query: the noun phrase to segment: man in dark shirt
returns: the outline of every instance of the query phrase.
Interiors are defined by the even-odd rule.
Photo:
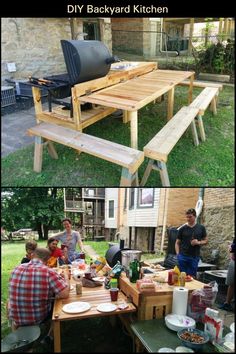
[[[188,209],[186,212],[187,223],[179,228],[177,237],[175,245],[175,249],[177,256],[180,271],[192,276],[195,277],[197,272],[198,264],[200,257],[200,246],[207,244],[208,241],[206,233],[206,230],[204,226],[196,223],[196,213],[195,209]]]

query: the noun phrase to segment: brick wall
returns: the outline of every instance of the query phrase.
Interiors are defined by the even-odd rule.
[[[163,225],[164,209],[165,198],[166,199],[167,207],[168,209],[166,223],[167,226],[178,226],[185,222],[186,222],[185,211],[190,208],[195,208],[198,198],[199,188],[171,188],[169,189],[165,188],[161,188],[159,216],[158,225]],[[166,198],[167,195],[167,200]]]
[[[204,208],[210,208],[232,206],[234,205],[234,188],[205,188],[204,199]]]

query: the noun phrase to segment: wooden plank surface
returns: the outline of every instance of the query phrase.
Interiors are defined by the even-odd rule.
[[[199,113],[200,115],[204,115],[205,110],[207,109],[209,105],[216,95],[218,95],[219,89],[217,88],[211,87],[207,87],[203,89],[203,90],[192,102],[190,106],[190,107],[194,107],[199,109]]]
[[[89,135],[70,129],[56,125],[48,123],[41,123],[29,129],[27,134],[32,135],[40,136],[44,138],[67,146],[92,155],[117,164],[126,168],[133,174],[138,168],[144,159],[144,153],[126,146],[96,137]]]
[[[198,109],[190,107],[182,107],[174,116],[149,142],[144,148],[145,156],[151,159],[158,160],[166,162],[168,157],[168,155],[185,131],[194,119],[198,113]]]
[[[193,87],[201,88],[210,87],[218,88],[220,90],[224,89],[223,88],[223,84],[216,83],[212,82],[207,82],[194,80],[193,83]],[[183,81],[178,85],[183,86],[189,86],[189,84],[190,84],[188,80],[184,81]]]
[[[105,87],[111,86],[130,79],[134,77],[139,76],[151,71],[156,70],[157,66],[157,62],[131,62],[124,61],[112,64],[111,69],[105,77],[100,78],[88,81],[88,82],[81,83],[74,86],[77,98],[89,92],[93,92],[101,89]],[[122,66],[133,64],[136,66],[131,66],[126,69],[114,70],[113,68],[117,66]]]
[[[118,300],[111,302],[110,295],[110,291],[103,286],[92,288],[82,287],[82,295],[76,295],[75,288],[70,291],[69,299],[59,299],[55,300],[52,319],[61,321],[68,320],[82,319],[86,318],[107,316],[114,315],[118,315],[123,313],[127,313],[136,312],[136,307],[131,303],[127,303],[127,301],[127,297],[120,290],[118,296]],[[92,307],[87,311],[82,313],[73,314],[69,314],[63,311],[62,307],[65,305],[75,301],[79,301],[88,302]],[[101,312],[97,310],[97,306],[104,303],[111,303],[117,305],[125,302],[129,306],[125,309],[117,309],[111,312]]]
[[[103,89],[86,96],[81,96],[83,101],[102,105],[130,111],[134,111],[139,109],[167,92],[180,82],[192,76],[194,72],[184,71],[162,70],[156,70],[132,79],[124,83],[121,83],[114,86]]]

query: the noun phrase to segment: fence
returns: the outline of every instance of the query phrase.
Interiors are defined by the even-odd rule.
[[[166,32],[150,31],[126,30],[112,30],[113,54],[118,56],[122,60],[147,61],[157,61],[159,69],[170,69],[191,70],[195,70],[200,60],[200,54],[209,48],[213,44],[218,44],[222,46],[222,48],[227,46],[230,57],[227,59],[233,63],[227,66],[227,70],[232,72],[227,72],[225,73],[233,75],[234,69],[234,35],[222,35],[194,36],[190,38],[189,36],[181,37],[171,37]]]

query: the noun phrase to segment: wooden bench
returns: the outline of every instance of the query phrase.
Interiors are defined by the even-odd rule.
[[[219,93],[219,88],[215,87],[205,87],[201,93],[191,102],[190,107],[196,108],[199,110],[196,118],[199,128],[200,136],[202,141],[205,141],[206,137],[205,136],[205,132],[202,117],[204,114],[209,105],[211,105],[211,109],[214,115],[217,113],[217,106],[216,108],[217,97]]]
[[[55,159],[59,158],[52,142],[54,142],[65,145],[81,152],[84,152],[122,166],[122,172],[120,184],[122,186],[138,185],[138,178],[137,171],[144,159],[144,153],[129,147],[86,134],[67,128],[48,123],[43,122],[27,130],[29,135],[35,136],[34,167],[34,171],[41,172],[44,140],[45,138],[50,156]]]
[[[207,82],[194,80],[193,83],[193,87],[200,88],[204,88],[209,87],[218,88],[220,90],[224,89],[223,88],[223,84],[211,82]],[[189,86],[190,83],[189,80],[185,80],[180,83],[177,85],[184,86]]]
[[[148,166],[145,171],[141,182],[141,186],[145,185],[148,178],[152,169],[159,170],[162,184],[164,186],[170,186],[168,174],[166,164],[169,154],[175,145],[186,130],[190,125],[192,132],[195,146],[199,144],[199,142],[195,124],[195,118],[199,112],[198,108],[189,107],[189,106],[187,107],[182,107],[168,122],[153,138],[144,148],[144,152],[145,156],[149,158]]]

